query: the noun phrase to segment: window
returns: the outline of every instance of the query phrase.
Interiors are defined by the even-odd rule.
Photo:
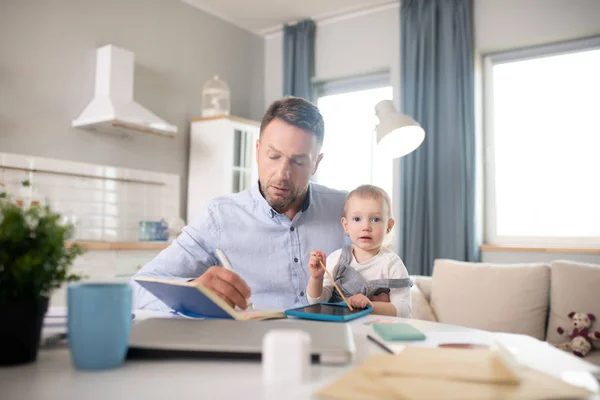
[[[325,138],[322,151],[324,156],[315,178],[316,182],[333,188],[349,191],[362,184],[372,184],[382,187],[392,198],[393,171],[393,162],[377,155],[374,130],[378,122],[373,108],[381,100],[392,99],[393,91],[389,83],[389,75],[383,75],[326,83],[317,88],[318,98],[317,103],[325,122]]]
[[[486,242],[499,245],[600,246],[600,117],[600,37],[573,42],[486,56],[484,73],[486,162]]]

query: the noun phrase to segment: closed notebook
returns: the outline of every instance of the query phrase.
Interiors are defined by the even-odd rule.
[[[414,341],[425,340],[425,335],[421,331],[409,324],[403,323],[386,324],[382,323],[374,323],[372,326],[376,333],[385,341]]]
[[[140,277],[134,280],[174,311],[181,314],[198,318],[216,318],[242,320],[258,320],[286,318],[285,314],[281,311],[237,311],[220,298],[211,290],[197,283]]]

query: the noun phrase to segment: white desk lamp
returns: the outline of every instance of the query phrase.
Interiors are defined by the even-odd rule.
[[[409,116],[397,112],[391,100],[384,100],[375,105],[375,110],[376,114],[379,119],[379,123],[376,128],[377,142],[380,152],[391,159],[402,157],[410,153],[419,147],[424,140],[425,136],[425,132],[419,124]]]

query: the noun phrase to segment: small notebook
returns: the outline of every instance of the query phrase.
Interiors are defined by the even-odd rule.
[[[260,320],[286,318],[285,314],[281,311],[247,311],[241,312],[234,309],[209,289],[197,283],[140,277],[134,280],[177,313],[196,318],[216,318],[242,320]]]
[[[421,331],[409,324],[403,323],[384,324],[380,323],[374,323],[372,326],[376,333],[385,341],[414,341],[425,340],[426,336]]]

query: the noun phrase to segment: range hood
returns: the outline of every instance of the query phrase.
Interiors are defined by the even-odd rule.
[[[111,45],[105,45],[97,49],[95,87],[94,97],[77,119],[72,121],[72,126],[112,133],[142,132],[169,136],[173,137],[177,132],[177,127],[164,121],[156,115],[133,100],[134,76],[134,54],[130,51]]]

